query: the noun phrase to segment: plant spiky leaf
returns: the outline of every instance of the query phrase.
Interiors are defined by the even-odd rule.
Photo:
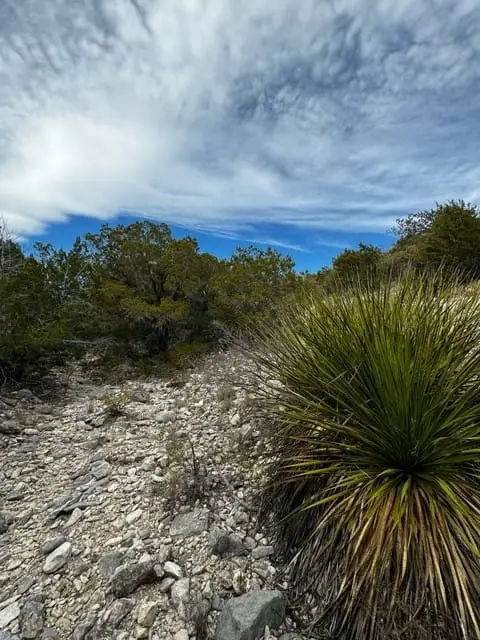
[[[264,328],[255,355],[266,378],[282,382],[266,392],[266,403],[277,424],[269,470],[265,514],[275,513],[278,545],[291,561],[292,579],[298,593],[310,592],[323,612],[322,621],[335,636],[356,640],[394,638],[480,638],[480,298],[461,289],[457,280],[440,274],[432,279],[407,270],[397,278],[359,280],[354,286],[322,298],[310,297],[290,310],[275,327]]]

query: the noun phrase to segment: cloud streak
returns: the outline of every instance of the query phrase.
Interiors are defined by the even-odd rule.
[[[0,209],[13,228],[24,234],[38,232],[51,222],[79,213],[107,219],[120,211],[149,216],[198,229],[251,234],[261,224],[276,223],[308,229],[383,231],[397,216],[454,196],[480,201],[480,167],[477,147],[480,112],[480,14],[477,0],[379,0],[376,4],[366,0],[236,0],[184,0],[51,0],[44,4],[35,0],[4,0],[0,6]]]

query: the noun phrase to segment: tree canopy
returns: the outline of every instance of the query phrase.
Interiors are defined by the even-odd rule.
[[[89,233],[77,239],[69,250],[56,249],[50,244],[35,243],[32,256],[24,256],[19,246],[6,237],[0,247],[3,269],[0,273],[0,371],[5,379],[23,377],[30,374],[39,360],[39,350],[52,355],[52,362],[66,353],[70,344],[102,344],[103,352],[134,362],[177,357],[184,361],[186,356],[216,340],[220,335],[241,329],[257,319],[272,313],[277,304],[293,291],[298,278],[295,273],[293,260],[271,249],[263,251],[254,247],[238,248],[229,259],[219,259],[210,254],[200,252],[197,241],[191,237],[176,239],[166,224],[140,220],[128,225],[103,225],[98,233]]]

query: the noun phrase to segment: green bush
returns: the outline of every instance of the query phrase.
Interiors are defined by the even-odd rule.
[[[384,254],[383,261],[394,265],[409,262],[424,270],[434,270],[440,267],[455,271],[462,270],[464,279],[468,280],[480,278],[480,211],[478,207],[460,200],[453,200],[443,203],[437,203],[434,209],[419,212],[398,220],[392,231],[398,236],[398,240],[389,251]]]
[[[358,250],[346,249],[339,253],[332,261],[332,270],[334,275],[346,282],[350,282],[352,279],[363,278],[368,278],[370,274],[374,272],[380,262],[382,255],[381,249],[370,244],[365,244],[360,241]]]
[[[237,331],[255,326],[258,321],[266,317],[272,317],[279,305],[292,295],[299,283],[299,279],[294,272],[294,263],[292,259],[272,249],[260,250],[250,245],[246,248],[237,247],[229,260],[219,261],[212,283],[212,317],[222,328]]]
[[[104,224],[98,234],[87,234],[83,245],[86,258],[91,264],[89,299],[95,311],[93,315],[96,319],[96,335],[112,338],[120,353],[133,361],[163,354],[179,343],[188,342],[202,334],[208,309],[203,309],[201,304],[209,281],[213,258],[207,254],[199,254],[197,242],[191,238],[174,239],[167,225],[146,221],[112,227]]]
[[[435,638],[479,638],[480,568],[479,548],[480,532],[480,302],[476,296],[459,292],[458,282],[439,275],[433,280],[407,270],[395,280],[360,282],[351,290],[319,298],[310,297],[286,314],[276,327],[264,328],[255,356],[271,386],[267,385],[266,406],[274,426],[264,499],[264,517],[272,518],[279,548],[290,562],[295,593],[312,593],[320,610],[318,622],[337,639]]]
[[[16,382],[30,382],[47,372],[50,367],[63,361],[66,353],[64,341],[66,334],[65,320],[57,304],[54,293],[45,278],[42,268],[34,259],[26,258],[20,263],[14,272],[0,276],[0,384]]]
[[[127,375],[133,371],[153,372],[161,365],[187,366],[202,352],[213,345],[231,340],[232,335],[273,312],[294,290],[298,279],[293,271],[293,260],[270,249],[264,251],[251,247],[234,251],[230,259],[219,259],[207,253],[200,253],[198,243],[191,237],[175,239],[167,225],[148,221],[139,221],[128,225],[102,225],[98,233],[88,233],[76,239],[69,250],[56,249],[50,244],[35,243],[33,255],[26,257],[0,221],[0,382],[9,380],[26,382],[29,378],[46,372],[52,364],[60,364],[75,347],[77,355],[89,353],[88,365],[100,374]]]

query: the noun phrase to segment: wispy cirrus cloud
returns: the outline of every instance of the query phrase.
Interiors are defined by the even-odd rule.
[[[3,0],[0,6],[0,208],[12,227],[26,235],[77,212],[105,219],[123,211],[156,217],[169,222],[207,230],[250,234],[262,222],[315,229],[383,231],[397,216],[453,196],[480,201],[480,164],[478,158],[478,132],[480,117],[480,13],[477,0],[301,0],[239,0],[235,2],[191,0],[48,0]]]
[[[324,247],[341,250],[346,249],[353,249],[352,245],[348,242],[344,242],[337,240],[328,240],[320,238],[315,241],[315,245],[322,247]]]

